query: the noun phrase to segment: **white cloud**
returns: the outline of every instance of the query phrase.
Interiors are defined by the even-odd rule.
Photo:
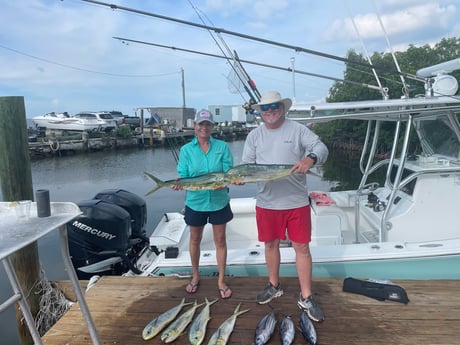
[[[398,9],[392,12],[386,12],[380,15],[380,19],[383,25],[383,30],[380,24],[378,12],[373,11],[368,13],[355,15],[353,19],[362,39],[381,37],[385,31],[388,35],[395,36],[411,32],[416,35],[417,31],[423,31],[432,30],[436,32],[441,28],[445,29],[451,26],[455,19],[457,12],[455,5],[450,5],[442,6],[442,4],[437,2],[429,2],[422,4],[413,6],[402,9]],[[333,40],[357,35],[352,20],[348,18],[335,20],[324,36],[326,40]]]

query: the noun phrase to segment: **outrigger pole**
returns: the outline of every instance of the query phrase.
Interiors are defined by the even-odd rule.
[[[259,66],[269,68],[310,76],[324,79],[328,79],[334,81],[346,83],[358,86],[366,87],[372,89],[380,91],[380,87],[374,85],[370,85],[365,83],[356,82],[328,76],[308,72],[296,69],[294,70],[288,67],[283,67],[241,59],[240,60],[238,56],[235,51],[235,56],[237,60],[241,63],[245,63]],[[228,57],[220,55],[204,52],[182,48],[179,48],[174,46],[170,46],[143,41],[119,37],[112,37],[115,39],[119,40],[123,42],[129,42],[147,45],[179,51],[196,54],[217,58],[228,59]],[[250,86],[255,88],[255,83],[248,77],[248,82]],[[260,95],[257,90],[257,96],[260,100]]]
[[[221,42],[221,44],[219,44],[210,29],[208,32],[230,64],[233,71],[242,84],[243,88],[249,96],[249,104],[247,101],[242,107],[248,112],[252,112],[251,105],[256,104],[260,99],[260,95],[255,84],[250,77],[240,62],[237,54],[235,50],[232,52],[225,41],[221,34],[217,32],[217,36]],[[205,26],[205,22],[200,14],[198,10],[194,5],[191,0],[188,0],[190,4],[201,21]],[[221,45],[223,45],[227,53],[227,55]]]
[[[254,102],[253,104],[254,104],[261,100],[261,96],[256,86],[255,82],[251,79],[241,63],[242,59],[241,61],[235,49],[233,54],[236,62],[237,62],[238,67],[241,71],[243,75],[246,79],[248,84],[251,88],[255,95],[255,97],[251,96],[251,100],[255,101]]]
[[[262,38],[232,31],[203,24],[196,23],[157,14],[149,12],[126,7],[93,0],[82,0],[80,1],[96,4],[103,6],[109,7],[114,10],[118,9],[119,10],[126,11],[174,22],[213,31],[217,33],[222,33],[267,44],[285,48],[293,50],[297,52],[301,52],[339,61],[381,71],[398,75],[403,75],[411,79],[422,81],[424,80],[414,75],[392,69],[375,66],[364,62],[356,61],[334,55],[321,52],[301,47]]]

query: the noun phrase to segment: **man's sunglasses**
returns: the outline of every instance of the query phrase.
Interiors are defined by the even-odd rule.
[[[276,103],[266,104],[260,105],[260,107],[262,111],[268,111],[269,109],[274,110],[276,110],[280,108],[280,103],[278,102]]]

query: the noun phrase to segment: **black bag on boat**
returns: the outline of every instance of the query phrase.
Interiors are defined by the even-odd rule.
[[[380,283],[376,282],[366,281],[360,280],[353,278],[345,278],[343,284],[343,291],[353,293],[359,294],[376,299],[380,301],[388,300],[402,303],[407,304],[409,301],[406,291],[401,287],[397,285]]]

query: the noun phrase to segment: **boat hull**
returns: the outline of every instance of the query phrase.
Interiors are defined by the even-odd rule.
[[[352,277],[359,278],[419,280],[460,280],[460,255],[450,255],[448,256],[442,256],[418,258],[396,259],[368,260],[332,262],[313,262],[313,277],[330,278],[341,278]],[[226,275],[243,277],[254,276],[268,276],[267,268],[265,264],[228,264],[226,270]],[[157,268],[154,274],[158,276],[170,276],[189,277],[191,273],[191,266],[163,266]],[[280,270],[280,277],[297,277],[297,273],[295,263],[281,263]],[[217,266],[213,265],[204,266],[200,265],[200,274],[203,276],[218,276],[218,271]]]
[[[447,240],[412,243],[393,242],[381,243],[362,243],[354,244],[317,246],[311,245],[310,249],[313,260],[313,277],[344,278],[349,277],[383,279],[401,279],[416,280],[437,279],[460,280],[460,239]],[[139,267],[143,275],[168,276],[190,276],[191,270],[190,255],[186,244],[187,240],[182,238],[183,246],[178,246],[173,257],[167,253],[172,253],[171,249],[162,252],[158,255],[150,251],[146,251],[137,262],[144,262],[144,267]],[[227,259],[226,274],[230,276],[268,276],[265,258],[263,244],[258,242],[247,242],[246,248],[231,249],[237,245],[231,242],[232,236],[229,236]],[[280,276],[291,277],[297,277],[294,248],[287,242],[280,249],[281,264],[280,269]],[[200,274],[204,276],[218,276],[215,249],[202,247],[200,262]],[[180,232],[181,215],[170,214],[168,223],[178,232]],[[170,241],[165,247],[173,248]]]
[[[37,127],[41,128],[45,128],[51,130],[74,131],[97,131],[101,130],[102,126],[99,122],[86,122],[71,118],[62,120],[58,120],[42,119],[34,118],[33,121]]]

